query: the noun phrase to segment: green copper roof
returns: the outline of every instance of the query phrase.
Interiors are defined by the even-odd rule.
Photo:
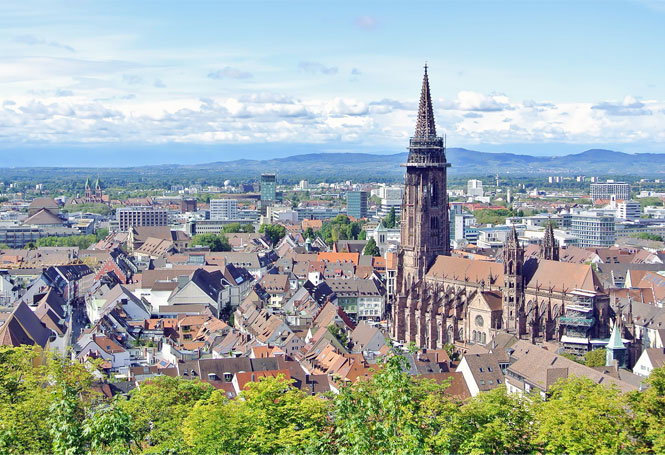
[[[607,349],[626,349],[622,341],[621,336],[619,330],[618,324],[615,324],[610,338],[607,345]]]

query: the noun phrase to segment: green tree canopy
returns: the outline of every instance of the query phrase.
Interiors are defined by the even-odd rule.
[[[273,245],[276,245],[286,234],[286,228],[282,225],[277,224],[271,225],[263,224],[260,228],[259,232],[262,233],[270,240]]]
[[[192,237],[191,244],[195,246],[201,246],[209,248],[213,252],[227,251],[231,251],[231,247],[225,235],[219,234],[208,233],[206,234],[197,234]]]
[[[380,255],[380,251],[373,237],[371,237],[365,246],[363,253],[364,255],[373,256],[378,256]]]

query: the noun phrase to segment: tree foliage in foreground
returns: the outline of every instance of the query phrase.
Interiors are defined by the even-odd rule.
[[[569,454],[658,453],[665,452],[665,369],[653,369],[646,391],[626,394],[583,378],[571,378],[555,383],[546,402],[538,394],[526,396],[507,394],[503,386],[462,402],[446,394],[447,385],[405,374],[405,359],[394,355],[378,366],[372,376],[347,385],[338,384],[340,393],[326,397],[314,396],[293,387],[292,381],[279,376],[248,384],[237,399],[229,400],[224,392],[197,380],[160,377],[145,381],[126,398],[109,399],[95,390],[95,364],[83,364],[27,347],[15,348],[0,347],[0,453],[104,454],[108,453],[251,454],[375,454],[450,453],[565,453]]]

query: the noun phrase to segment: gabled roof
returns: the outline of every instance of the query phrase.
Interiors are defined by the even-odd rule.
[[[524,263],[524,270],[525,281],[528,288],[534,288],[549,289],[551,286],[554,292],[569,292],[578,289],[594,292],[603,292],[602,286],[594,272],[591,264],[582,264],[568,263],[546,260],[538,260],[532,259]]]
[[[492,283],[503,283],[503,265],[498,263],[468,259],[457,257],[440,255],[427,273],[427,277],[434,278],[445,278],[478,283],[483,281],[489,285],[490,277],[493,279]]]
[[[16,347],[22,345],[38,345],[43,348],[47,345],[52,332],[47,328],[24,302],[20,302],[2,327],[0,327],[0,345]]]
[[[55,215],[47,209],[42,209],[36,213],[28,218],[22,223],[25,225],[63,225],[64,221],[59,217]]]

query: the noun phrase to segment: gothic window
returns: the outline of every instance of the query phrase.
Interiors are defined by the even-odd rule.
[[[481,335],[481,342],[482,344],[486,344],[486,333],[482,332]],[[489,372],[490,371],[488,367]]]
[[[477,340],[477,332],[474,330],[472,333],[472,341],[475,343]]]
[[[434,182],[430,184],[430,189],[431,205],[435,207],[438,205],[438,189],[436,183],[437,182]]]
[[[430,228],[433,230],[438,230],[439,226],[438,225],[438,220],[436,216],[431,216],[430,224]]]

